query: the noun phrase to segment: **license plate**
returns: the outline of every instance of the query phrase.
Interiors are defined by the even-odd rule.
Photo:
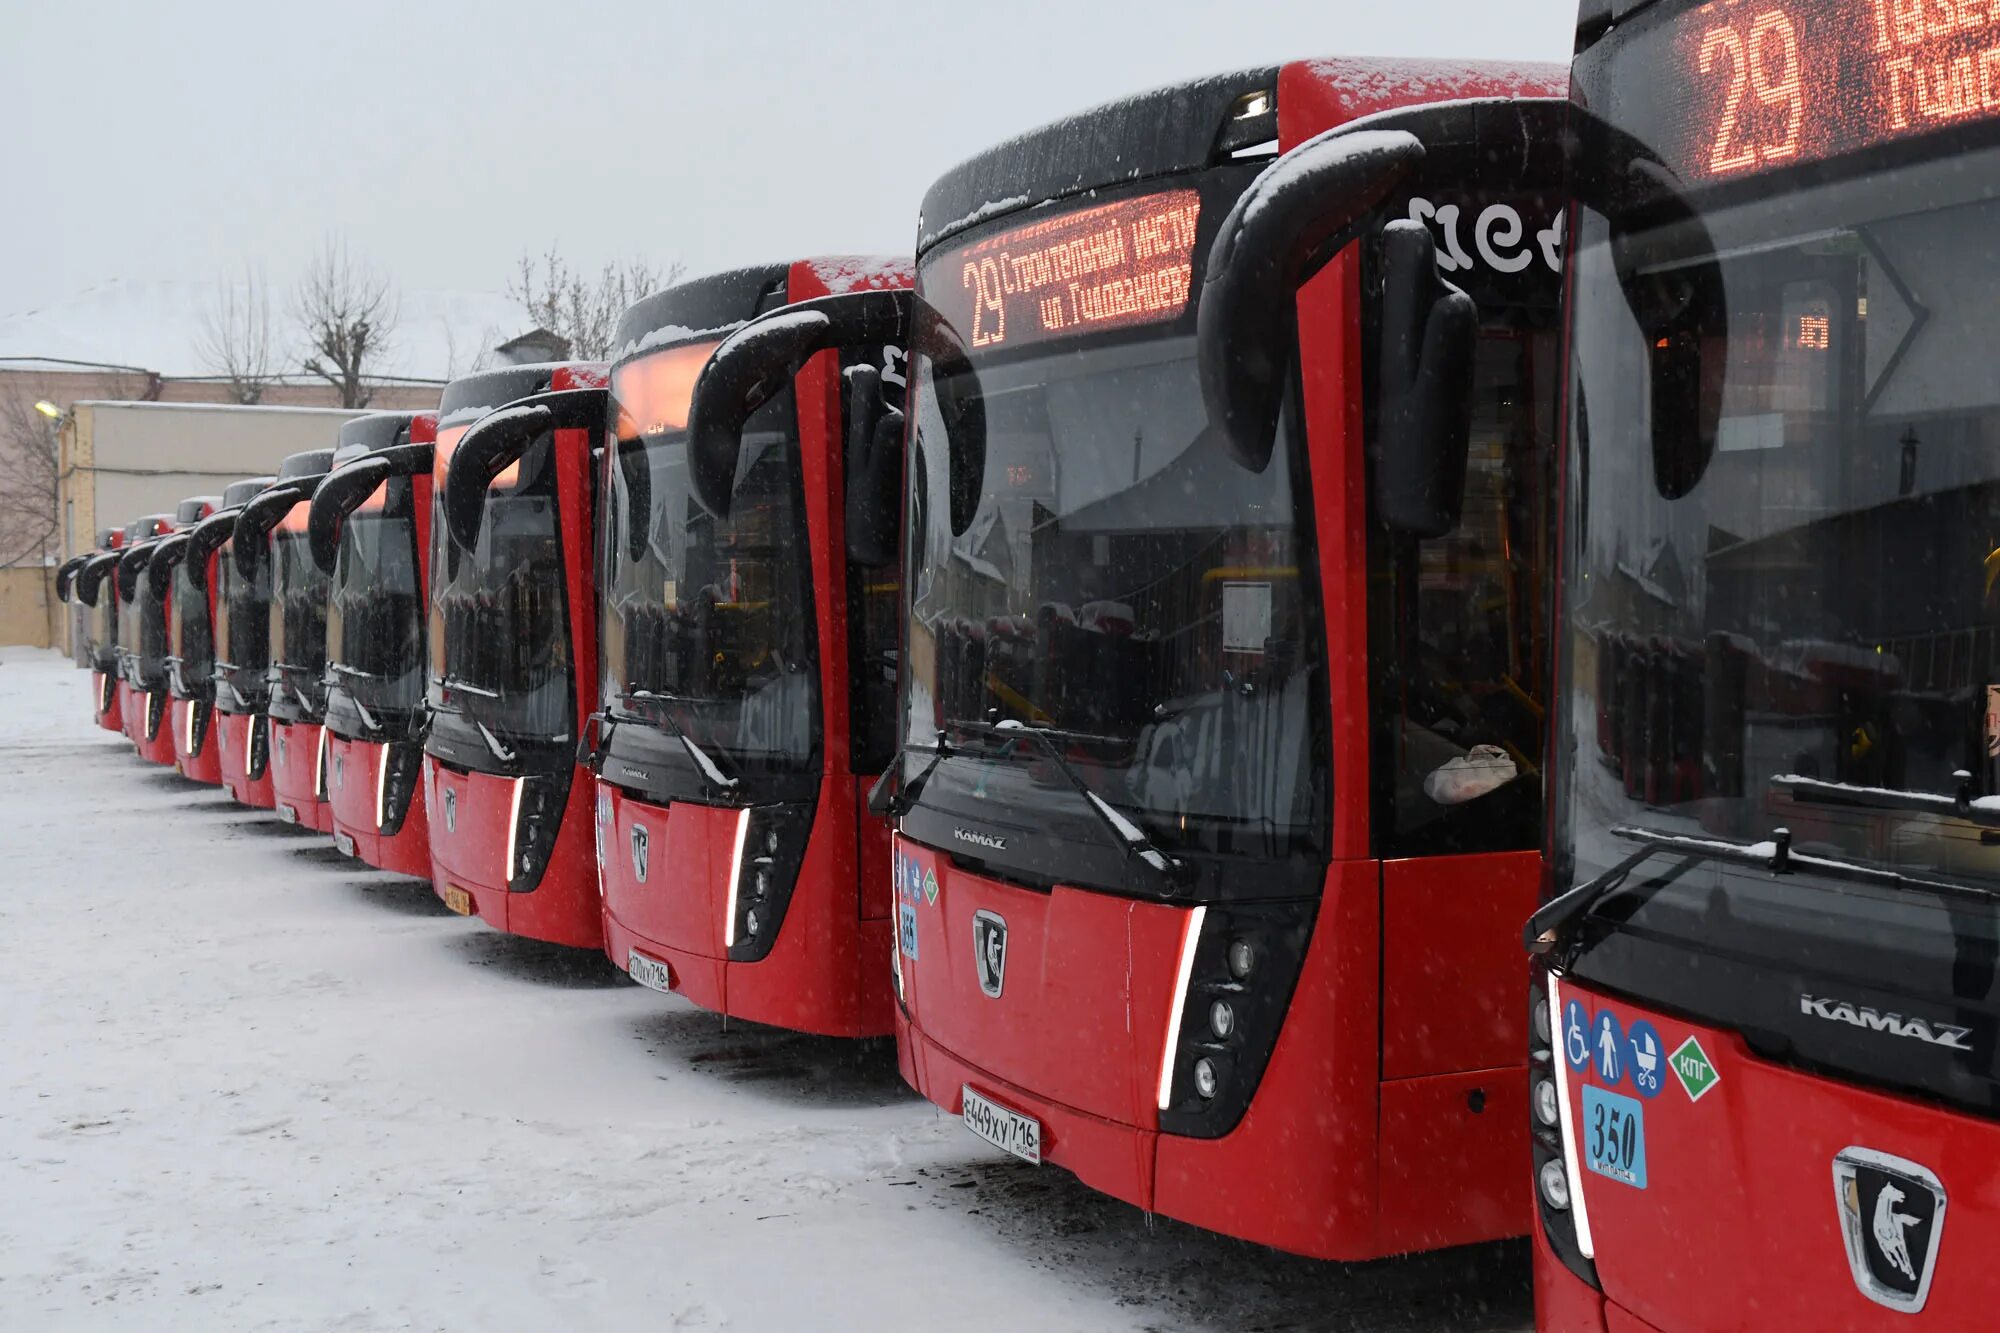
[[[445,885],[442,897],[447,908],[455,913],[468,916],[474,913],[473,899],[468,891],[453,885]]]
[[[1582,1092],[1586,1165],[1595,1173],[1642,1190],[1648,1187],[1642,1104],[1635,1099],[1607,1091],[1594,1085],[1586,1085]]]
[[[1036,1165],[1041,1164],[1041,1127],[1038,1121],[993,1103],[967,1085],[962,1087],[962,1120],[971,1132],[1000,1149]]]
[[[345,856],[352,857],[356,856],[356,847],[355,840],[349,835],[335,831],[333,835],[333,841],[337,850]]]
[[[298,811],[292,806],[280,803],[275,806],[276,815],[283,822],[296,825],[299,821]]]
[[[652,989],[664,992],[671,992],[671,973],[667,964],[648,957],[634,949],[629,951],[627,971],[633,980]]]

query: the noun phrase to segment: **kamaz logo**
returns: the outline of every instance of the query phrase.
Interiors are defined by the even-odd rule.
[[[967,843],[998,851],[1005,851],[1006,839],[962,827],[955,827],[952,832],[955,839]]]
[[[1885,1013],[1870,1007],[1800,994],[1800,1012],[1804,1015],[1907,1038],[1966,1052],[1972,1051],[1969,1028],[1929,1022],[1892,1013]]]

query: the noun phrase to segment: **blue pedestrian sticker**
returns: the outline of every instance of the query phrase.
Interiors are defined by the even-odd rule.
[[[1658,1095],[1664,1085],[1663,1081],[1667,1070],[1665,1049],[1658,1033],[1650,1023],[1642,1019],[1634,1019],[1627,1032],[1626,1046],[1630,1063],[1630,1081],[1643,1098],[1650,1099]]]
[[[898,903],[898,932],[899,948],[903,956],[914,962],[918,960],[917,914],[914,905],[909,903]]]
[[[1582,1090],[1584,1163],[1592,1172],[1641,1190],[1648,1188],[1642,1102],[1592,1085],[1585,1085]]]
[[[1588,1036],[1590,1025],[1586,1008],[1580,1000],[1570,999],[1564,1007],[1562,1037],[1565,1056],[1571,1069],[1580,1073],[1590,1062]]]
[[[1616,1086],[1624,1074],[1629,1057],[1623,1032],[1615,1016],[1608,1010],[1599,1010],[1593,1019],[1590,1041],[1591,1056],[1596,1076],[1606,1086]]]

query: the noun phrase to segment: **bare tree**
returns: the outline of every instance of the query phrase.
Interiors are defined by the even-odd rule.
[[[359,408],[368,405],[375,391],[367,372],[381,367],[399,316],[398,302],[387,280],[364,263],[351,259],[344,241],[329,238],[294,291],[292,312],[307,347],[302,369],[331,383],[340,393],[342,407]]]
[[[43,564],[59,547],[59,464],[56,422],[41,413],[34,404],[41,400],[41,387],[29,383],[0,398],[0,567],[18,564]]]
[[[619,317],[630,304],[678,279],[684,268],[678,261],[659,267],[642,258],[606,264],[594,279],[570,267],[551,247],[539,261],[524,253],[507,293],[526,307],[534,322],[568,342],[571,356],[589,360],[605,359],[610,353]]]
[[[234,402],[254,406],[279,373],[268,289],[261,276],[246,265],[241,283],[224,278],[217,282],[214,299],[204,314],[195,347],[206,369],[228,381]]]

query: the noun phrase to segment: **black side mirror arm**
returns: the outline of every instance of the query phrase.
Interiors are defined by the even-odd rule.
[[[346,517],[391,476],[391,463],[378,455],[372,453],[353,460],[330,473],[314,495],[308,518],[308,546],[315,564],[326,573],[332,574],[337,560],[340,533]]]
[[[1209,247],[1197,313],[1197,341],[1201,383],[1210,421],[1221,428],[1233,456],[1248,470],[1262,472],[1273,450],[1295,335],[1294,299],[1297,289],[1365,228],[1391,193],[1417,171],[1426,156],[1421,140],[1407,131],[1335,129],[1293,149],[1257,178],[1236,201]]]
[[[751,415],[778,394],[812,356],[824,350],[881,344],[909,345],[913,294],[907,289],[854,291],[816,298],[768,311],[735,330],[714,349],[696,380],[689,405],[687,432],[691,486],[698,503],[714,517],[727,519],[731,508],[744,427]]]
[[[236,518],[232,533],[233,543],[232,553],[239,574],[246,578],[254,578],[259,564],[263,560],[267,540],[272,530],[297,502],[310,498],[311,491],[299,483],[281,483],[268,488],[247,502]]]
[[[444,513],[452,541],[464,550],[475,550],[483,522],[486,495],[495,478],[543,434],[558,430],[603,427],[608,407],[608,390],[602,387],[555,391],[531,396],[498,409],[479,419],[460,439],[450,458],[445,484]]]

